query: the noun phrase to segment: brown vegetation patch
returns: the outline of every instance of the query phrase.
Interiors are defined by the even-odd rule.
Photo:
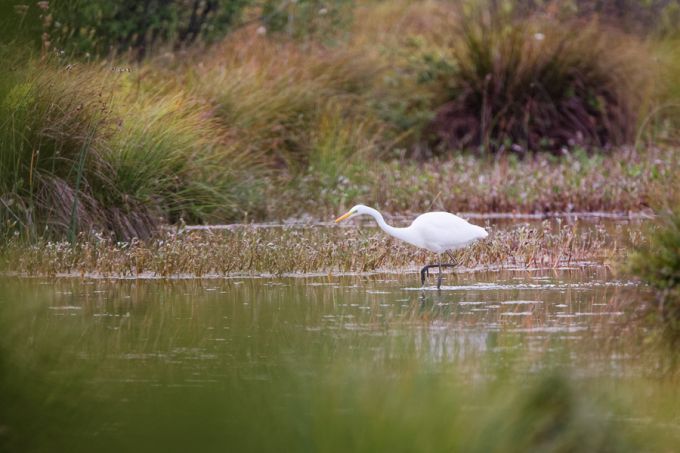
[[[3,250],[0,261],[2,269],[7,272],[29,275],[56,275],[128,277],[214,277],[234,275],[332,272],[362,272],[393,269],[415,268],[436,261],[436,256],[395,240],[374,228],[362,229],[357,226],[349,228],[293,227],[259,228],[243,226],[221,231],[189,231],[174,233],[169,232],[156,239],[148,241],[117,242],[103,238],[81,239],[75,246],[65,243],[45,242],[27,246],[19,241],[10,242]],[[612,240],[611,233],[602,228],[581,227],[577,224],[565,224],[559,221],[534,225],[522,224],[509,229],[491,228],[491,237],[457,253],[459,268],[553,268],[564,266],[581,265],[584,261],[607,263],[622,253],[620,240]],[[618,231],[618,236],[630,233]]]
[[[513,22],[472,18],[460,22],[461,31],[451,39],[454,72],[450,77],[452,99],[439,107],[430,128],[439,141],[454,149],[482,146],[494,150],[511,149],[515,151],[557,150],[563,147],[585,146],[599,148],[633,143],[644,94],[649,88],[647,53],[637,39],[593,23],[572,23],[567,25],[543,21]]]

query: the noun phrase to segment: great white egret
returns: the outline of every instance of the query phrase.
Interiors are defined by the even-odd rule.
[[[453,214],[446,212],[431,212],[422,214],[415,219],[410,226],[402,228],[392,227],[386,223],[381,213],[375,209],[360,204],[353,207],[346,213],[335,220],[336,223],[358,215],[368,215],[374,218],[381,229],[390,235],[418,247],[438,254],[438,263],[424,266],[421,270],[421,285],[425,285],[425,280],[430,268],[439,267],[439,274],[436,288],[441,288],[442,274],[442,267],[455,267],[455,263],[441,263],[441,253],[445,252],[452,258],[451,251],[463,248],[477,240],[486,238],[488,234],[484,228],[469,223],[465,220]]]

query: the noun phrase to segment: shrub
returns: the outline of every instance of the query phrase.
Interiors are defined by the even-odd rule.
[[[385,71],[381,86],[377,89],[372,103],[377,115],[385,122],[387,135],[392,140],[400,147],[410,147],[412,158],[429,157],[431,149],[423,146],[426,142],[428,126],[435,117],[435,107],[442,98],[448,98],[450,91],[450,83],[454,76],[456,68],[450,53],[419,35],[406,40],[390,58],[395,62],[392,69]]]
[[[652,317],[654,326],[660,326],[661,330],[673,347],[680,343],[680,209],[677,205],[666,210],[659,215],[657,224],[649,231],[647,243],[633,252],[630,257],[629,264],[630,270],[651,286],[655,291],[655,297],[646,308],[645,312]]]
[[[47,30],[55,44],[68,53],[102,55],[132,51],[135,56],[142,57],[150,50],[162,44],[170,44],[176,48],[192,43],[198,39],[212,41],[223,36],[234,24],[245,7],[249,4],[249,0],[152,0],[136,1],[132,0],[114,1],[52,0],[49,4],[50,13]]]
[[[443,99],[429,128],[436,141],[455,149],[478,146],[493,150],[555,150],[565,147],[581,146],[598,148],[629,143],[633,141],[648,84],[644,68],[648,66],[642,46],[633,38],[599,26],[595,22],[562,24],[536,19],[519,21],[499,13],[482,12],[474,12],[459,21],[459,32],[454,34],[450,45],[455,71],[448,83],[448,99]]]
[[[642,35],[656,35],[660,36],[678,33],[678,15],[680,11],[680,3],[676,0],[653,0],[649,1],[627,0],[577,0],[566,2],[545,2],[537,0],[518,0],[517,4],[522,13],[526,14],[538,11],[556,16],[563,19],[567,18],[580,17],[590,18],[595,17],[608,23]]]

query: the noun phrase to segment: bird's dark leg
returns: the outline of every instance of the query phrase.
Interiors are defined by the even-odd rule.
[[[421,285],[424,286],[426,277],[429,276],[429,269],[437,267],[439,267],[439,264],[431,264],[423,267],[420,272],[421,276]],[[449,265],[443,264],[442,265],[443,267],[447,267]]]
[[[441,268],[445,268],[449,267],[452,268],[456,267],[456,264],[452,263],[440,263],[436,264],[433,264],[427,265],[422,268],[420,272],[421,276],[421,286],[424,286],[425,284],[426,277],[429,276],[429,269],[434,268],[439,268],[441,271]],[[440,275],[441,277],[441,273],[440,271]]]
[[[435,267],[438,265],[427,265],[423,267],[420,272],[421,276],[421,286],[424,286],[425,284],[426,275],[427,276],[429,276],[429,269],[433,267]]]
[[[420,272],[421,278],[421,286],[424,286],[425,284],[426,277],[429,276],[429,269],[436,267],[439,269],[439,272],[437,284],[437,288],[440,289],[443,277],[442,272],[442,268],[455,268],[458,264],[456,259],[450,251],[445,251],[451,259],[453,263],[441,263],[441,257],[442,256],[438,255],[438,264],[433,264],[427,265],[422,268]]]
[[[437,282],[437,288],[439,291],[441,287],[442,277],[442,268],[441,257],[442,256],[438,255],[438,264],[439,272]]]

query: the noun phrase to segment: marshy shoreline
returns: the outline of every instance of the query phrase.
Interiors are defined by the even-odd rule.
[[[83,236],[75,243],[46,241],[28,245],[18,239],[7,244],[0,255],[0,270],[19,276],[96,276],[116,278],[215,278],[235,276],[290,275],[344,275],[348,273],[393,272],[397,270],[413,270],[437,259],[434,255],[394,240],[369,223],[340,227],[310,224],[254,225],[232,225],[216,228],[204,227],[167,230],[154,239],[146,240],[119,241],[101,236]],[[627,247],[639,245],[641,220],[577,220],[557,217],[549,220],[511,221],[487,218],[482,224],[490,230],[491,237],[455,254],[461,273],[493,269],[553,269],[566,266],[596,265],[614,267],[625,255]]]

